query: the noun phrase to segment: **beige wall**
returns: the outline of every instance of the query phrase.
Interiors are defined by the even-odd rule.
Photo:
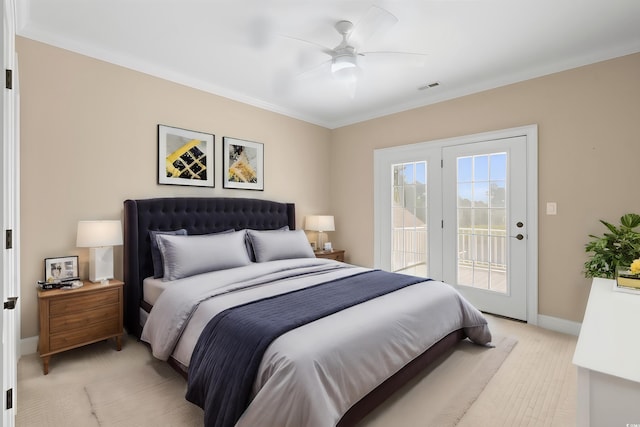
[[[636,186],[640,179],[640,53],[572,70],[341,128],[333,131],[331,157],[331,203],[338,231],[334,246],[348,249],[351,263],[371,266],[373,262],[373,149],[388,147],[534,124],[538,124],[539,138],[539,302],[539,313],[576,322],[582,321],[590,284],[583,276],[582,267],[586,257],[584,246],[590,234],[601,234],[606,230],[597,219],[617,222],[622,213],[640,212],[640,200]],[[546,216],[545,209],[547,201],[558,202],[558,216]]]
[[[17,41],[21,90],[22,338],[38,334],[35,283],[42,275],[44,257],[80,255],[81,275],[87,277],[87,250],[75,248],[76,223],[81,219],[120,219],[123,199],[162,196],[214,196],[257,197],[296,203],[298,227],[307,213],[334,213],[337,231],[330,236],[335,247],[347,249],[347,261],[371,267],[373,263],[373,149],[534,124],[539,125],[539,313],[578,322],[582,319],[590,281],[582,277],[583,249],[590,233],[603,233],[598,218],[615,221],[625,212],[640,212],[640,204],[632,186],[640,180],[640,119],[640,54],[633,55],[337,129],[329,130],[19,37]],[[216,134],[216,189],[157,185],[156,168],[157,145],[156,128],[158,123]],[[231,136],[265,143],[265,192],[225,190],[221,188],[221,136]],[[544,215],[546,201],[558,202],[558,216]],[[121,248],[116,248],[116,276],[121,277]]]
[[[80,276],[88,277],[88,250],[75,247],[77,221],[85,219],[120,219],[124,199],[163,196],[219,196],[263,198],[296,203],[298,228],[302,226],[304,215],[327,211],[329,204],[329,180],[326,170],[329,162],[330,130],[236,102],[23,38],[17,37],[21,94],[21,268],[22,338],[38,334],[36,281],[43,278],[43,260],[47,257],[80,255]],[[162,124],[215,134],[216,171],[214,188],[157,185],[157,124]],[[221,151],[223,135],[265,143],[265,192],[222,189]],[[116,249],[116,277],[122,278],[122,247]]]

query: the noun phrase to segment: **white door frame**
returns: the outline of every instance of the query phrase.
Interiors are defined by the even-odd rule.
[[[520,127],[424,142],[395,147],[374,150],[374,267],[384,269],[387,256],[381,252],[389,247],[385,241],[388,237],[383,224],[389,224],[388,211],[390,193],[389,189],[391,165],[406,160],[409,152],[441,152],[443,147],[521,136],[525,136],[527,140],[527,187],[528,199],[526,211],[528,220],[527,233],[527,263],[528,267],[527,276],[527,322],[534,325],[538,324],[538,181],[538,132],[537,125],[530,125]],[[429,195],[429,208],[434,210],[429,212],[429,226],[433,227],[433,222],[439,221],[442,217],[442,200],[433,202]],[[437,182],[431,181],[432,177],[429,172],[427,185],[441,185],[441,176]],[[439,280],[441,276],[432,268],[432,278]]]
[[[2,30],[1,28],[3,53],[0,71],[4,75],[6,70],[10,70],[12,74],[9,85],[4,83],[1,105],[2,111],[2,122],[0,134],[2,135],[2,151],[0,162],[2,166],[0,197],[2,201],[2,243],[3,255],[0,261],[0,274],[2,279],[0,304],[4,305],[9,297],[20,297],[20,192],[19,176],[20,172],[19,153],[19,133],[18,84],[15,55],[15,25],[16,19],[15,0],[2,0]],[[3,338],[0,350],[0,363],[2,367],[1,384],[2,417],[0,417],[0,425],[8,427],[14,426],[17,403],[17,380],[18,340],[20,336],[20,303],[19,298],[15,309],[5,309],[1,306],[3,313],[1,323]],[[11,395],[11,408],[7,408],[8,404],[8,390],[12,390]],[[7,230],[11,230],[11,245],[8,244]]]

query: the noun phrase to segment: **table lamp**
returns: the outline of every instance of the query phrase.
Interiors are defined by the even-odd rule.
[[[121,220],[98,220],[94,221],[78,221],[76,247],[86,247],[90,248],[89,280],[93,282],[100,282],[105,281],[114,277],[113,246],[122,245],[123,241]]]
[[[330,215],[311,215],[305,217],[305,230],[318,231],[317,244],[317,250],[323,250],[323,236],[326,231],[335,231],[334,216]]]

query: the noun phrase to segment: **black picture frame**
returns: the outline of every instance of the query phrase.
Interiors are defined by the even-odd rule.
[[[44,280],[47,282],[56,282],[78,280],[79,276],[78,256],[64,256],[66,257],[45,258],[44,263]]]
[[[215,187],[215,135],[207,133],[158,124],[158,184],[209,187]]]
[[[250,141],[229,137],[223,137],[223,188],[232,189],[240,189],[262,191],[264,190],[264,144],[258,142]]]

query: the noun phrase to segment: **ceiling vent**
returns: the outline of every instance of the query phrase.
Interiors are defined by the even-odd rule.
[[[429,83],[422,86],[418,87],[418,90],[424,90],[434,88],[440,86],[440,82],[436,82]]]

